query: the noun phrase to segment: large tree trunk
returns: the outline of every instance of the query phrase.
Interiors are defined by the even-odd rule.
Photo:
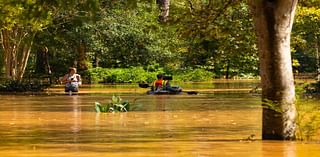
[[[1,31],[2,46],[4,54],[4,58],[5,75],[7,79],[21,81],[23,77],[27,64],[27,63],[30,53],[35,33],[29,33],[23,29],[22,28],[18,28],[16,27],[11,30],[7,30],[5,29]]]
[[[296,116],[294,83],[291,60],[290,43],[290,37],[295,11],[297,4],[297,0],[249,0],[249,4],[251,8],[255,25],[258,42],[261,76],[262,92],[262,99],[265,103],[263,110],[263,118],[262,139],[286,140],[295,139],[296,122],[295,121]]]
[[[164,23],[168,20],[169,12],[170,0],[156,0],[156,1],[158,5],[160,10],[159,21],[163,23]]]

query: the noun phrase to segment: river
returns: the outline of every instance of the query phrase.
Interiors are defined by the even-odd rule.
[[[214,84],[185,84],[186,90],[196,90],[201,93],[197,95],[148,95],[144,94],[145,89],[139,89],[131,85],[110,85],[93,88],[83,87],[79,95],[68,96],[62,93],[60,88],[53,89],[44,94],[14,95],[0,95],[0,157],[22,157],[37,156],[41,157],[52,156],[57,157],[72,156],[116,156],[175,157],[197,157],[216,156],[275,157],[320,157],[320,142],[268,141],[261,141],[261,111],[259,95],[253,95],[247,91],[256,85],[256,81],[252,83],[244,82],[239,83],[233,82],[221,82]],[[94,102],[107,103],[113,95],[119,95],[124,100],[135,103],[129,113],[95,113],[94,108]]]

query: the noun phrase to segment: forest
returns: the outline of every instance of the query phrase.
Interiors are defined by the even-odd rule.
[[[168,6],[161,0],[134,0],[130,1],[122,0],[71,0],[67,2],[60,0],[25,0],[21,1],[13,0],[0,0],[1,22],[0,26],[1,34],[0,65],[0,72],[2,80],[12,80],[21,81],[28,77],[49,76],[55,80],[64,75],[69,67],[76,67],[86,83],[98,83],[149,82],[154,79],[156,74],[161,72],[173,75],[175,80],[182,81],[207,81],[216,78],[259,78],[259,60],[254,25],[250,10],[246,1],[236,0],[172,0]],[[320,23],[320,2],[315,0],[300,0],[298,5],[292,30],[291,41],[291,48],[293,72],[297,74],[304,73],[318,74],[319,70]]]
[[[142,0],[0,0],[0,95],[2,102],[0,106],[3,126],[10,126],[14,131],[0,130],[8,147],[13,146],[23,129],[28,130],[22,122],[30,122],[32,136],[17,142],[31,144],[27,149],[34,148],[39,136],[43,143],[58,144],[63,147],[70,142],[70,147],[80,151],[83,146],[91,142],[100,146],[102,142],[111,147],[102,151],[113,149],[111,144],[119,144],[128,152],[146,148],[145,141],[164,146],[171,142],[190,142],[195,145],[184,148],[209,148],[206,144],[231,143],[246,141],[253,142],[256,135],[259,140],[306,140],[319,139],[320,122],[319,111],[320,73],[320,0],[314,0]],[[127,112],[132,104],[135,108],[131,114],[107,114],[116,109]],[[172,88],[167,78],[173,78],[173,82],[185,85],[185,88]],[[104,107],[95,99],[104,100],[112,95],[111,103]],[[271,150],[264,150],[262,144],[270,145],[264,141],[255,146],[268,154]],[[159,93],[155,91],[175,90],[174,95]],[[133,101],[122,101],[120,95]],[[93,103],[98,113],[93,115]],[[140,144],[129,148],[128,143]],[[51,146],[41,146],[45,149],[51,150]],[[150,145],[150,149],[154,150],[159,147]],[[152,93],[143,91],[150,87]],[[107,113],[100,117],[100,110]],[[66,134],[72,140],[63,139]],[[36,130],[40,126],[46,131]],[[225,133],[219,133],[219,129],[224,129]],[[92,152],[101,151],[100,147]],[[135,105],[137,101],[143,105]],[[175,146],[185,146],[180,143]],[[206,145],[200,147],[199,143]]]

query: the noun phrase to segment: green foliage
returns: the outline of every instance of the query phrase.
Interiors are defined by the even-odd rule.
[[[92,54],[92,60],[99,59],[99,66],[106,68],[127,68],[133,66],[145,66],[155,61],[163,66],[166,64],[171,62],[176,55],[173,51],[178,44],[176,44],[177,42],[175,30],[160,26],[154,17],[156,16],[156,11],[145,11],[151,6],[140,2],[134,10],[130,9],[126,10],[120,9],[124,7],[124,6],[118,4],[119,9],[114,6],[107,11],[103,11],[100,13],[102,18],[94,24],[86,24],[83,28],[83,32],[87,32],[90,34],[87,41],[89,50]]]
[[[204,69],[195,69],[189,68],[189,69],[178,71],[175,74],[174,72],[174,77],[175,81],[180,81],[189,82],[191,81],[196,82],[205,81],[209,81],[213,79],[214,75],[213,73]]]
[[[117,68],[113,69],[107,68],[97,68],[89,69],[88,71],[91,79],[91,83],[132,83],[147,82],[151,82],[156,79],[156,75],[163,72],[164,71],[160,70],[150,72],[145,70],[141,67],[134,67],[130,68]]]
[[[233,1],[206,1],[192,0],[185,5],[191,8],[181,7],[183,16],[176,17],[174,21],[181,28],[182,37],[188,39],[188,46],[182,54],[184,66],[198,67],[202,67],[208,70],[214,71],[217,76],[225,75],[229,75],[233,76],[250,73],[257,75],[258,73],[258,53],[255,42],[255,37],[252,20],[250,15],[248,6],[245,2]]]
[[[307,7],[320,7],[320,1],[318,0],[299,0],[298,3],[300,6]]]
[[[153,9],[152,4],[138,3],[135,9],[131,8],[126,8],[126,1],[121,1],[121,3],[116,3],[109,1],[101,1],[99,13],[94,20],[86,20],[75,12],[74,14],[67,12],[54,19],[52,25],[45,31],[36,35],[37,46],[35,46],[35,50],[44,45],[49,48],[50,58],[50,64],[52,69],[53,75],[60,76],[64,74],[69,66],[73,66],[78,57],[78,49],[79,43],[85,43],[88,63],[93,67],[114,68],[126,68],[152,65],[155,62],[164,66],[177,63],[177,53],[174,53],[175,49],[179,46],[176,31],[168,27],[164,27],[159,24],[154,17],[156,13]]]
[[[319,44],[320,34],[320,22],[319,24],[320,16],[320,11],[319,7],[312,6],[310,7],[298,7],[293,27],[292,36],[292,44],[294,55],[293,53],[293,58],[298,60],[299,66],[294,69],[300,72],[316,72],[317,70],[317,60],[317,56],[319,56],[320,42]]]
[[[77,19],[86,20],[93,15],[99,1],[97,0],[84,0],[80,1],[76,0],[69,0],[67,1],[59,0],[0,0],[0,19],[1,17],[0,25],[1,35],[3,40],[1,40],[3,46],[1,47],[6,54],[4,60],[8,63],[5,65],[6,71],[6,77],[16,80],[22,78],[25,70],[25,63],[27,63],[29,58],[29,52],[33,45],[34,41],[43,41],[37,38],[42,35],[43,32],[47,31],[52,25],[64,25],[64,22],[70,20],[67,18],[71,18],[77,15]],[[41,47],[45,46],[44,42],[37,43]],[[51,33],[50,35],[54,37],[55,33]],[[31,56],[35,56],[32,52],[31,50]],[[29,62],[29,64],[34,64],[34,62]],[[63,23],[54,23],[58,21]],[[37,35],[36,40],[34,40],[36,35]],[[10,73],[7,71],[14,71]],[[57,46],[61,48],[61,45]],[[12,63],[16,64],[10,65]]]
[[[31,29],[29,30],[41,30],[42,28],[50,23],[53,11],[51,7],[53,7],[54,6],[46,5],[44,1],[44,3],[34,0],[0,0],[0,10],[2,14],[0,14],[0,18],[2,19],[0,23],[1,29],[5,29],[10,30],[15,27],[27,27]]]
[[[320,94],[320,82],[318,81],[319,82],[309,84],[304,87],[306,95],[307,94],[312,95],[316,94]]]
[[[38,84],[40,83],[35,84],[27,82],[23,82],[12,80],[10,80],[4,83],[5,84],[0,84],[0,91],[3,92],[37,92],[42,91],[50,86],[49,84]]]
[[[145,82],[149,83],[153,82],[156,78],[156,74],[163,73],[168,74],[173,76],[174,80],[175,81],[179,82],[180,81],[186,82],[193,81],[209,81],[213,78],[214,74],[212,72],[204,70],[205,69],[193,69],[175,70],[167,71],[162,68],[160,68],[152,69],[155,67],[148,67],[144,69],[145,68],[139,67],[133,67],[129,68],[112,68],[114,69],[106,68],[97,68],[89,69],[87,72],[90,78],[92,84],[93,83],[138,83]]]
[[[296,104],[297,112],[297,116],[296,121],[297,125],[296,138],[299,140],[308,140],[306,141],[315,140],[319,140],[320,126],[320,109],[319,105],[315,105],[319,103],[318,102],[317,100],[306,100],[300,101],[299,99]]]
[[[86,0],[82,1],[68,1],[68,3],[64,4],[56,10],[54,18],[52,20],[51,24],[46,27],[46,29],[41,32],[37,33],[35,40],[35,44],[33,48],[36,51],[44,47],[48,47],[49,51],[49,60],[50,64],[54,77],[58,77],[64,75],[67,71],[68,67],[72,66],[76,66],[75,64],[79,59],[79,50],[80,44],[86,43],[89,36],[87,32],[85,32],[83,28],[86,23],[92,23],[99,18],[97,18],[97,14],[101,8],[99,8],[100,4],[99,0]],[[31,53],[31,58],[35,60],[36,55]]]
[[[36,34],[32,53],[45,46],[49,48],[49,60],[54,77],[61,76],[66,73],[69,66],[74,66],[79,57],[78,51],[80,43],[85,45],[87,62],[91,67],[118,68],[142,67],[149,72],[146,67],[155,63],[164,68],[165,73],[180,73],[175,69],[186,69],[190,67],[194,69],[202,69],[213,72],[213,76],[217,77],[230,76],[250,77],[258,75],[258,59],[253,24],[246,1],[219,0],[213,1],[192,0],[184,1],[171,1],[169,22],[161,25],[157,20],[159,13],[158,6],[151,0],[135,0],[129,1],[123,0],[111,1],[85,0],[81,1],[73,0],[68,1],[54,0],[37,1],[33,0],[0,0],[1,17],[1,29],[18,27],[22,27],[28,34],[33,29]],[[316,43],[319,39],[319,1],[302,0],[298,9],[293,34],[294,60],[296,64],[294,68],[300,72],[313,72],[316,67],[315,51],[317,47]],[[132,79],[130,75],[123,78],[115,77],[123,71],[119,70],[105,80],[113,82],[132,82],[143,80],[149,81],[147,78]],[[30,53],[32,59],[29,63],[29,70],[32,70],[36,54]],[[191,80],[207,80],[201,75],[193,74]],[[187,80],[182,78],[174,77],[178,80]],[[99,77],[92,76],[94,81]]]
[[[96,112],[100,113],[101,112],[128,112],[130,109],[130,103],[127,101],[122,102],[122,100],[120,96],[113,96],[110,102],[104,105],[102,105],[98,102],[95,102],[95,108]]]

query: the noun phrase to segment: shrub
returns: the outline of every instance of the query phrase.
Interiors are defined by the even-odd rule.
[[[318,82],[309,84],[304,87],[306,91],[307,94],[320,94],[320,81]]]
[[[12,81],[8,81],[3,84],[0,84],[0,91],[5,92],[38,92],[42,91],[50,86],[50,84],[33,83],[16,81],[14,80],[10,80]]]
[[[129,68],[113,68],[115,69],[107,68],[99,68],[89,69],[88,72],[89,76],[90,74],[91,83],[134,83],[147,82],[151,82],[155,79],[157,74],[159,73],[163,73],[163,71],[154,71],[150,72],[145,70],[141,67],[133,67]]]
[[[183,81],[185,82],[190,81],[197,82],[204,81],[208,81],[212,79],[214,75],[213,72],[207,71],[203,69],[186,69],[188,70],[178,71],[180,72],[175,72],[175,77],[173,78],[177,81]]]
[[[130,68],[113,68],[115,69],[107,68],[96,68],[90,69],[86,72],[89,76],[90,74],[91,83],[140,83],[142,82],[149,83],[153,82],[156,78],[156,75],[160,73],[165,73],[173,76],[174,81],[181,81],[185,82],[190,81],[198,82],[203,81],[208,81],[212,79],[214,75],[212,72],[204,70],[205,69],[191,69],[183,70],[169,71],[162,68],[152,68],[148,67],[145,69],[141,67],[132,67]]]

